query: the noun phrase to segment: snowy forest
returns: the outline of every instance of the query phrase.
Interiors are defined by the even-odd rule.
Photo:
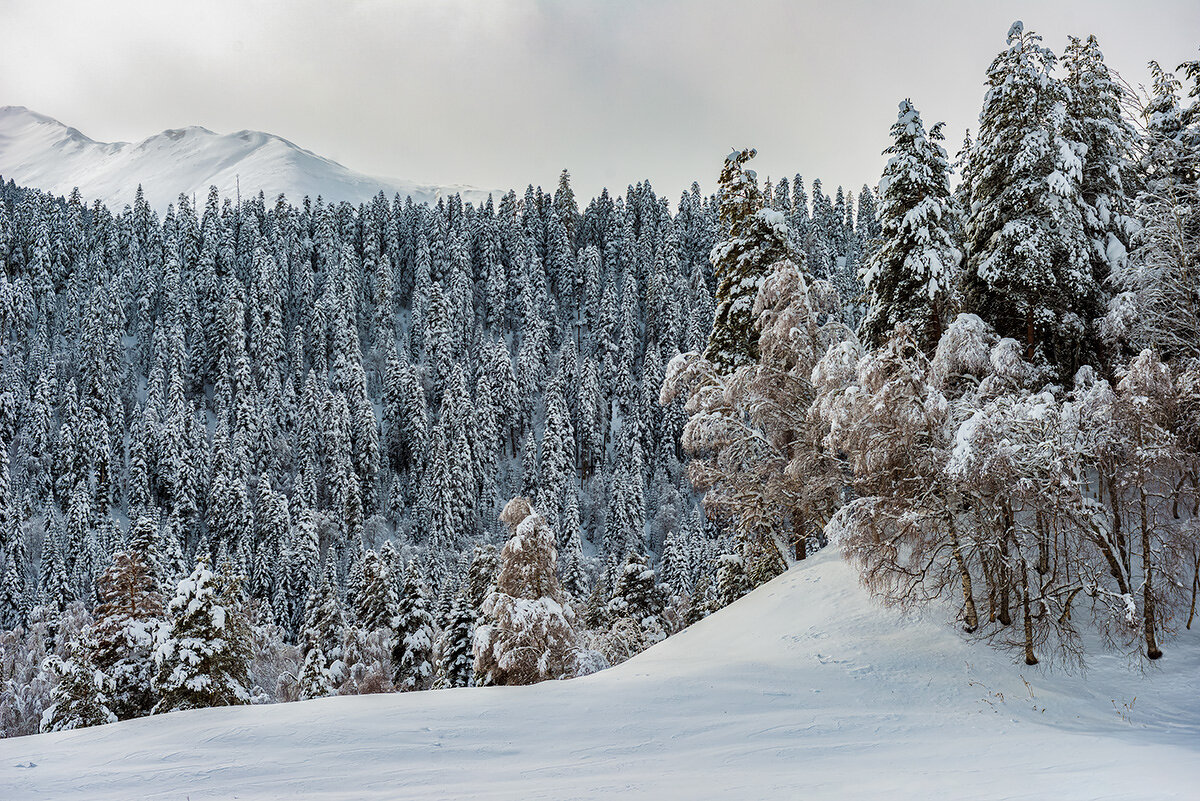
[[[0,736],[54,731],[197,707],[571,678],[616,664],[731,602],[827,543],[838,548],[884,602],[951,609],[967,636],[1010,650],[1018,660],[1078,666],[1098,647],[1154,661],[1195,615],[1200,549],[1200,60],[1153,71],[1153,86],[1135,90],[1108,69],[1095,38],[1071,39],[1058,56],[1018,22],[989,69],[979,123],[953,159],[910,101],[901,102],[880,183],[851,192],[795,177],[758,181],[751,148],[728,154],[713,195],[694,184],[674,206],[645,183],[580,204],[565,169],[552,193],[531,187],[476,206],[451,196],[432,207],[381,195],[369,204],[182,196],[161,217],[141,198],[120,211],[7,183],[0,188]]]

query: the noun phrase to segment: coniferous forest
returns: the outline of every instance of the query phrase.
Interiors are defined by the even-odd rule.
[[[568,678],[612,666],[717,610],[829,543],[841,549],[874,594],[904,607],[947,605],[967,636],[1009,650],[1022,662],[1082,665],[1095,648],[1155,661],[1195,616],[1200,556],[1200,60],[1162,70],[1143,94],[1107,67],[1095,38],[1071,39],[1058,54],[1018,23],[988,70],[978,124],[952,159],[938,125],[901,101],[878,186],[832,191],[800,176],[758,180],[751,148],[714,159],[715,194],[694,185],[674,203],[643,182],[581,202],[565,169],[551,192],[531,186],[473,206],[452,195],[432,207],[381,195],[361,206],[310,198],[181,197],[161,215],[142,198],[120,210],[7,182],[0,192],[0,734],[13,737],[199,707]]]

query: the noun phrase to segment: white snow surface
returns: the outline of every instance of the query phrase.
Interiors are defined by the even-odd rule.
[[[1189,632],[1167,644],[1165,657],[1143,675],[1119,656],[1096,657],[1085,677],[1031,668],[960,636],[940,616],[905,617],[870,600],[838,553],[827,549],[722,611],[621,665],[584,678],[525,687],[472,688],[392,695],[327,698],[292,704],[187,711],[77,731],[0,740],[0,798],[7,799],[411,799],[845,799],[912,798],[1194,799],[1200,783],[1200,637]]]
[[[224,197],[234,197],[239,185],[242,198],[252,197],[262,190],[269,208],[281,192],[298,205],[306,194],[314,200],[320,195],[327,201],[365,202],[382,190],[390,201],[396,192],[419,203],[436,203],[438,198],[460,192],[464,200],[482,202],[489,193],[469,186],[433,186],[360,174],[272,134],[246,130],[222,135],[197,126],[164,131],[137,143],[107,143],[94,141],[76,129],[21,106],[0,106],[0,175],[19,184],[67,196],[77,186],[86,202],[99,199],[116,212],[134,201],[137,186],[141,183],[147,201],[161,213],[182,194],[194,197],[201,211],[211,185],[215,185]]]

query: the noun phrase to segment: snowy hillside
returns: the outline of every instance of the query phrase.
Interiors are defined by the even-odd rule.
[[[905,618],[870,601],[838,554],[826,551],[686,631],[614,669],[584,679],[525,687],[448,690],[398,695],[343,697],[269,707],[210,709],[135,720],[92,729],[0,741],[0,797],[7,799],[258,798],[706,799],[877,798],[1193,798],[1200,783],[1200,637],[1186,633],[1143,678],[1115,657],[1097,656],[1085,679],[1011,664],[1005,656],[967,642],[940,621]]]
[[[86,201],[99,198],[115,211],[132,202],[138,184],[142,184],[147,200],[160,211],[182,194],[196,197],[202,204],[210,185],[216,185],[223,195],[233,197],[239,184],[242,196],[251,196],[262,190],[270,204],[280,192],[297,204],[305,195],[328,200],[362,202],[382,191],[387,195],[411,196],[415,202],[436,202],[436,198],[457,192],[466,200],[483,201],[487,192],[464,186],[426,186],[363,175],[299,147],[286,139],[253,130],[220,135],[199,126],[167,130],[136,143],[100,143],[52,118],[19,106],[0,107],[0,177],[65,196],[77,185]]]

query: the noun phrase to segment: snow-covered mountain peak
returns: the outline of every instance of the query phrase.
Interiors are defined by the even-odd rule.
[[[176,129],[168,129],[157,135],[148,139],[152,139],[164,137],[173,141],[177,141],[190,135],[215,135],[212,131],[201,126],[187,126],[187,127]]]
[[[0,177],[65,196],[77,186],[86,200],[99,199],[117,210],[132,202],[139,184],[151,204],[161,210],[181,195],[203,198],[212,184],[224,195],[253,195],[261,191],[271,201],[281,193],[296,202],[307,195],[333,201],[365,202],[380,192],[412,197],[417,203],[430,202],[457,192],[466,200],[483,201],[489,192],[466,186],[437,186],[363,175],[273,134],[248,129],[221,135],[199,125],[168,129],[137,142],[99,142],[53,118],[21,106],[0,106]]]

